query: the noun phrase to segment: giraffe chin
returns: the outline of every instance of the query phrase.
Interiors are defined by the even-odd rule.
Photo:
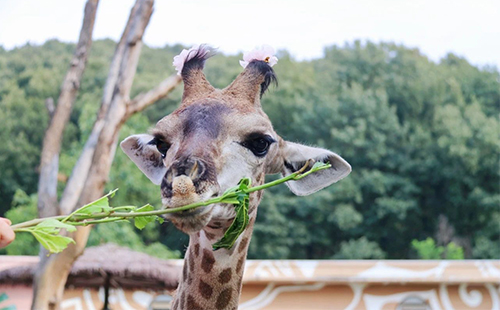
[[[203,229],[210,221],[212,217],[212,210],[213,206],[205,206],[192,210],[184,211],[176,213],[166,214],[165,218],[172,222],[176,228],[183,232],[187,234],[195,233]]]

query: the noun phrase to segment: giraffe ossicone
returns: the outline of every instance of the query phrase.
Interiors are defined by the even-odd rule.
[[[250,59],[244,69],[228,87],[216,90],[208,81],[203,72],[204,63],[213,53],[213,49],[203,45],[182,53],[173,63],[179,68],[184,84],[184,89],[180,106],[172,113],[162,118],[149,134],[132,135],[121,142],[121,148],[148,178],[160,187],[163,208],[172,208],[198,201],[206,200],[236,186],[240,179],[250,177],[254,186],[262,184],[266,174],[276,174],[289,175],[302,167],[307,160],[329,162],[333,167],[310,175],[300,180],[286,183],[291,191],[298,195],[309,195],[340,180],[350,173],[351,167],[342,157],[328,150],[286,141],[275,132],[270,120],[262,109],[260,99],[272,82],[276,82],[276,76],[270,64],[272,58]],[[262,197],[262,191],[250,193],[249,214],[249,224],[231,249],[220,249],[214,252],[211,245],[220,240],[235,217],[234,206],[226,204],[211,205],[180,213],[169,214],[167,218],[180,230],[189,235],[189,245],[185,255],[183,271],[172,309],[237,309],[245,260],[259,204]]]
[[[250,51],[243,54],[243,59],[239,63],[244,69],[250,62],[254,60],[258,60],[266,62],[269,66],[273,67],[278,61],[278,59],[275,55],[275,51],[274,48],[268,45],[263,45]]]
[[[181,75],[184,64],[188,61],[195,57],[199,57],[208,58],[210,54],[216,50],[206,45],[196,45],[189,49],[190,50],[183,49],[180,54],[173,58],[173,65],[176,69],[178,75]]]

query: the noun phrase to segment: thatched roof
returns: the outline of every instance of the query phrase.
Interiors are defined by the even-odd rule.
[[[143,253],[137,252],[125,247],[121,247],[113,244],[106,244],[99,246],[87,248],[82,256],[78,258],[73,267],[68,278],[67,286],[88,287],[96,287],[103,286],[108,276],[112,287],[149,289],[160,290],[169,289],[167,290],[176,289],[182,268],[177,264],[172,263],[166,260],[155,258]],[[35,269],[37,264],[33,262],[19,266],[0,271],[0,283],[11,284],[20,284],[31,285]]]

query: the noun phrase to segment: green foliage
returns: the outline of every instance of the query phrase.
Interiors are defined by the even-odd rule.
[[[335,209],[331,215],[331,221],[337,225],[339,229],[343,231],[347,231],[358,226],[359,224],[363,222],[363,215],[357,212],[351,204],[341,204],[337,206],[336,205]]]
[[[129,247],[135,250],[141,251],[160,258],[179,258],[180,254],[178,251],[172,251],[162,244],[158,242],[144,242],[129,224],[125,223],[114,223],[106,225],[109,229],[96,226],[93,230],[87,246],[92,246],[110,242]],[[17,233],[16,240],[4,249],[8,255],[37,255],[39,251],[39,242],[43,244],[52,252],[56,252],[67,246],[71,239],[62,237],[60,238],[56,236],[59,232],[59,228],[68,228],[73,231],[73,226],[67,225],[58,221],[52,221],[48,227],[42,227],[48,223],[40,224],[41,228],[36,229],[29,234],[25,233]],[[35,194],[29,196],[21,190],[18,190],[13,199],[13,206],[5,215],[14,223],[19,223],[31,220],[37,217],[37,198]],[[88,204],[80,209],[75,213],[84,213],[90,210],[97,211],[110,208],[106,197],[115,192],[114,191],[104,197],[99,199],[94,203]],[[151,206],[146,206],[137,209],[136,212],[142,212],[151,210]],[[150,216],[142,217],[141,223],[149,221]],[[159,230],[158,224],[150,225],[151,229]],[[162,224],[162,219],[155,216],[159,224]],[[53,238],[58,238],[55,242]]]
[[[37,217],[37,195],[33,194],[29,196],[22,190],[18,189],[15,194],[12,201],[12,208],[4,215],[14,223],[18,223],[30,220]],[[12,243],[4,249],[8,255],[37,255],[39,252],[39,244],[36,240],[33,235],[29,234],[21,233],[16,235],[16,241]]]
[[[62,229],[68,232],[72,232],[76,231],[76,226],[83,226],[95,224],[126,221],[130,216],[134,221],[135,227],[142,230],[147,224],[157,220],[161,224],[164,220],[155,214],[144,214],[155,210],[151,205],[146,205],[140,208],[132,206],[111,207],[108,200],[113,197],[117,190],[116,188],[102,197],[77,209],[69,215],[56,218],[34,219],[25,223],[18,223],[12,226],[14,232],[27,232],[34,236],[39,243],[51,253],[58,253],[65,249],[71,243],[75,243],[71,237],[67,237],[60,233]],[[112,215],[119,215],[114,217]]]
[[[441,246],[437,246],[432,238],[427,238],[421,241],[413,240],[411,244],[414,250],[416,250],[418,257],[422,259],[464,259],[464,252],[462,248],[451,241],[446,247]]]
[[[445,249],[441,246],[436,246],[435,242],[432,238],[428,238],[422,241],[414,240],[412,242],[412,247],[416,250],[419,257],[419,258],[426,259],[440,259]]]
[[[310,62],[291,65],[286,57],[276,68],[279,78],[288,80],[280,84],[280,88],[263,99],[263,104],[278,132],[288,140],[305,142],[335,150],[353,165],[353,173],[346,179],[317,194],[307,198],[293,198],[284,189],[265,194],[255,227],[255,239],[250,249],[251,258],[271,255],[272,244],[278,245],[283,257],[304,258],[327,258],[339,252],[341,243],[350,240],[358,240],[362,235],[379,245],[389,258],[411,258],[410,241],[435,235],[439,215],[446,215],[458,235],[472,251],[467,257],[500,257],[500,251],[489,251],[487,245],[500,242],[500,227],[493,221],[493,215],[498,212],[499,181],[498,156],[500,148],[498,111],[500,103],[499,71],[494,68],[477,68],[450,54],[438,64],[431,62],[417,51],[391,44],[355,43],[340,47],[336,46],[325,49],[325,57]],[[264,237],[272,225],[278,225],[280,232],[272,228],[273,236],[288,236],[286,241]],[[302,64],[307,65],[299,71],[293,70]]]
[[[463,248],[459,246],[452,242],[451,242],[446,246],[445,253],[445,258],[448,259],[464,259],[464,253]]]
[[[76,228],[73,226],[65,224],[57,220],[53,219],[47,219],[33,227],[20,230],[19,231],[29,232],[34,236],[39,243],[51,253],[58,253],[62,251],[71,243],[75,243],[73,239],[60,235],[61,228],[70,231],[76,231]]]
[[[145,228],[147,224],[155,221],[156,219],[161,225],[164,221],[163,218],[156,216],[152,215],[154,216],[143,216],[134,218],[134,223],[135,227],[141,230]],[[143,212],[153,211],[155,210],[153,206],[149,205],[145,205],[145,206],[139,208],[132,212],[138,213]]]
[[[237,239],[245,229],[247,227],[249,220],[248,208],[249,206],[249,194],[241,192],[234,198],[225,200],[226,203],[234,204],[236,215],[234,221],[226,231],[222,239],[213,244],[213,249],[216,250],[221,249],[219,248],[231,249]],[[245,178],[240,181],[238,187],[229,189],[225,192],[223,196],[236,191],[236,190],[243,191],[248,190],[251,181],[249,178]]]
[[[295,197],[283,186],[266,190],[258,215],[249,252],[250,258],[301,258],[360,257],[348,248],[350,244],[378,248],[385,258],[408,258],[413,256],[412,240],[424,240],[435,235],[439,216],[446,216],[462,243],[465,257],[500,259],[500,195],[499,188],[500,120],[500,74],[497,67],[475,67],[464,59],[450,53],[436,64],[416,50],[393,44],[356,41],[342,46],[327,47],[323,57],[309,61],[295,61],[285,50],[279,53],[280,62],[275,68],[280,83],[263,97],[262,104],[276,130],[283,138],[331,149],[345,158],[353,167],[352,175],[340,182],[309,197]],[[16,190],[21,189],[30,195],[36,192],[40,149],[48,118],[44,105],[46,97],[56,98],[75,45],[52,40],[40,46],[29,45],[0,53],[0,156],[0,216],[9,209]],[[94,42],[79,94],[64,139],[60,162],[62,175],[69,175],[90,132],[99,104],[115,44],[108,39]],[[111,170],[109,186],[123,191],[113,202],[117,205],[161,205],[160,192],[119,149]],[[150,89],[173,72],[170,60],[184,47],[176,45],[159,48],[144,47],[131,95]],[[132,228],[122,233],[141,244],[163,244],[180,252],[185,248],[188,238],[169,224],[154,223],[139,231]],[[181,98],[181,88],[129,120],[122,128],[120,138],[147,130],[162,117],[175,109]],[[241,55],[231,56],[217,55],[207,62],[206,75],[215,87],[224,87],[242,71],[237,62]],[[118,227],[131,225],[108,224],[115,232],[103,231],[126,243]],[[107,240],[106,235],[96,236],[104,226],[97,226],[92,233],[93,240]],[[30,251],[38,247],[26,245],[15,251]],[[11,251],[23,236],[19,234],[17,241],[5,249]],[[20,204],[12,208],[21,214]],[[360,256],[369,256],[371,250]]]
[[[376,242],[370,241],[365,237],[360,238],[356,240],[352,239],[346,242],[342,242],[340,246],[340,250],[332,258],[339,259],[383,259],[387,256],[380,248]]]
[[[490,259],[498,259],[500,251],[500,240],[491,240],[485,236],[479,236],[476,240],[475,246],[473,250],[473,258]]]

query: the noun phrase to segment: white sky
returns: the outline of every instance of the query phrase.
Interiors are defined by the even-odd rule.
[[[343,45],[356,39],[402,43],[409,47],[416,47],[436,62],[449,51],[463,56],[476,65],[494,64],[500,69],[500,0],[266,0],[250,0],[246,1],[228,0],[157,0],[154,14],[145,36],[145,43],[151,46],[162,46],[166,44],[182,43],[188,45],[206,43],[217,46],[224,54],[253,49],[257,45],[268,44],[278,49],[285,48],[299,60],[322,56],[323,47],[334,44]],[[77,40],[83,15],[84,0],[0,0],[0,44],[9,49],[26,43],[39,44],[50,38],[73,42]],[[94,39],[106,38],[119,39],[134,0],[100,0],[94,32]]]

